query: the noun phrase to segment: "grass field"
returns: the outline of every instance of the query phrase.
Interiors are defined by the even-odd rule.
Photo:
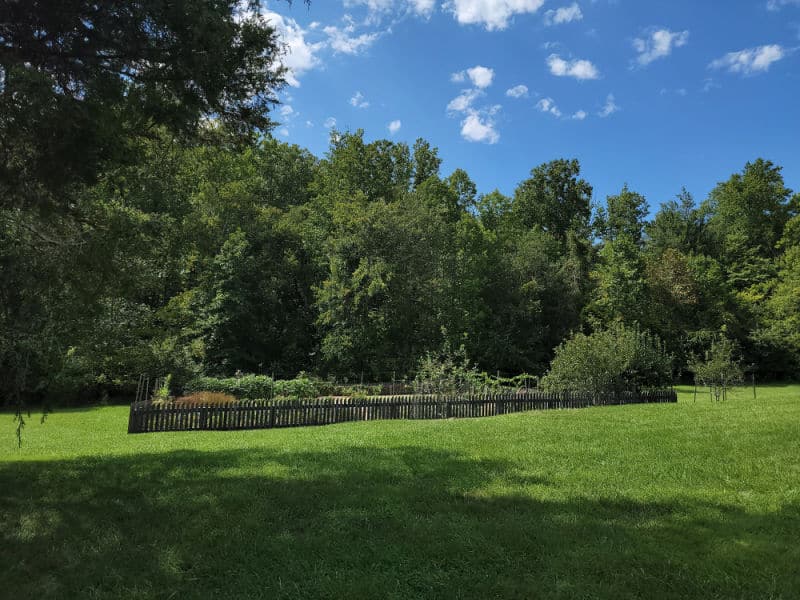
[[[474,420],[354,423],[303,429],[126,435],[126,407],[57,411],[42,425],[33,417],[17,450],[10,414],[0,415],[0,598],[37,598],[629,598],[800,598],[800,385],[760,390],[756,401],[749,390],[736,391],[726,403],[711,403],[705,393],[695,403],[685,387],[678,405],[647,405],[529,413]]]

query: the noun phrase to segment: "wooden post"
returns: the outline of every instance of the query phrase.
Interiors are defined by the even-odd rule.
[[[753,394],[753,398],[755,401],[757,396],[756,393],[755,372],[756,371],[753,371],[752,374],[752,382]]]

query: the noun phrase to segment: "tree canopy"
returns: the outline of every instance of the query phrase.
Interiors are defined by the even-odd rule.
[[[324,157],[271,138],[270,108],[284,79],[276,32],[240,1],[194,0],[95,3],[82,0],[0,0],[0,392],[7,403],[25,398],[75,402],[132,391],[140,374],[173,375],[174,386],[200,374],[223,376],[239,371],[288,377],[302,371],[349,380],[414,377],[422,358],[455,347],[477,368],[493,373],[545,375],[573,347],[602,347],[610,359],[630,357],[614,348],[643,348],[658,358],[660,382],[665,356],[680,377],[695,359],[728,340],[761,377],[800,376],[798,325],[800,286],[800,198],[786,187],[779,165],[758,158],[719,184],[699,206],[685,189],[651,214],[647,198],[627,186],[599,202],[576,160],[560,158],[534,167],[510,197],[496,191],[482,194],[464,169],[443,173],[438,149],[422,138],[412,145],[367,137],[363,131],[334,131]]]

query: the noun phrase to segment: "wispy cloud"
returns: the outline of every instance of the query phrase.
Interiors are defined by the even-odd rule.
[[[389,123],[388,122],[387,128],[389,132],[393,135],[399,131],[402,125],[401,121],[398,119],[399,120],[394,120]]]
[[[583,18],[583,14],[578,4],[576,3],[553,10],[548,10],[545,14],[545,24],[549,26],[562,24],[582,20]]]
[[[553,99],[548,97],[549,98],[544,98],[538,101],[535,107],[542,112],[550,114],[557,118],[561,118],[562,114],[560,110],[555,103]]]
[[[447,106],[448,112],[463,112],[472,106],[474,101],[484,93],[477,89],[467,89],[450,101]]]
[[[370,102],[366,101],[363,95],[359,90],[350,98],[349,103],[354,107],[363,109],[370,107]]]
[[[773,11],[777,11],[786,6],[792,5],[796,6],[800,6],[800,0],[768,0],[766,6],[768,10]]]
[[[506,90],[505,95],[509,97],[516,98],[524,98],[528,97],[529,91],[527,86],[520,84]]]
[[[604,105],[598,113],[601,118],[606,118],[622,109],[616,103],[615,98],[613,94],[609,94]]]
[[[382,35],[378,32],[355,34],[354,26],[351,24],[342,28],[335,26],[327,26],[323,28],[323,32],[328,36],[328,45],[337,53],[355,55],[360,53],[367,49]]]
[[[785,58],[787,51],[781,45],[771,44],[728,53],[722,57],[711,62],[709,67],[713,69],[723,69],[729,72],[745,75],[751,75],[767,71],[773,63]]]
[[[689,31],[671,31],[667,29],[653,29],[644,37],[637,38],[633,40],[633,45],[638,54],[635,61],[641,66],[646,66],[655,60],[669,56],[672,52],[673,48],[681,47],[687,44],[689,39]]]
[[[562,77],[566,76],[575,78],[579,80],[589,80],[598,79],[600,75],[599,71],[595,65],[589,60],[566,60],[562,58],[557,54],[551,54],[547,59],[547,64],[550,70],[553,75]]]
[[[479,65],[468,69],[451,74],[450,80],[457,83],[464,82],[468,77],[473,86],[483,89],[491,85],[494,77],[494,70],[490,68]]]

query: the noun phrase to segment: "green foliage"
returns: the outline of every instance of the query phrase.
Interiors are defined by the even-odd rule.
[[[728,388],[743,381],[744,374],[739,360],[736,345],[733,341],[725,337],[718,337],[712,341],[709,349],[705,353],[704,358],[695,357],[689,365],[689,369],[694,374],[696,383],[711,388],[718,401],[721,395],[725,398]]]
[[[164,379],[160,387],[156,389],[153,395],[153,401],[167,401],[170,397],[172,375],[167,375]]]
[[[278,380],[274,382],[274,393],[278,396],[295,399],[303,399],[314,398],[319,395],[319,390],[315,383],[311,378],[305,377],[299,377],[291,380]]]
[[[267,376],[251,374],[242,374],[234,377],[220,378],[203,376],[193,379],[184,386],[184,392],[187,394],[199,392],[217,392],[231,395],[239,399],[269,399],[275,397],[281,397],[287,399],[304,399],[317,397],[320,393],[320,389],[315,379],[302,375],[292,380],[274,380]]]
[[[179,135],[196,136],[199,121],[212,115],[225,129],[245,138],[254,130],[267,131],[274,125],[267,114],[276,100],[275,92],[284,84],[284,70],[279,64],[281,45],[273,26],[259,17],[241,18],[243,9],[257,7],[258,3],[205,0],[146,1],[132,4],[83,0],[38,0],[34,2],[3,2],[2,85],[0,89],[0,137],[5,142],[0,167],[0,198],[3,206],[55,208],[66,213],[70,205],[65,191],[76,183],[92,182],[101,170],[134,160],[138,141],[155,127],[164,126]]]
[[[513,209],[515,221],[525,228],[535,228],[549,233],[559,240],[564,241],[569,230],[583,233],[588,231],[591,211],[590,207],[592,188],[585,180],[579,178],[581,166],[577,160],[558,159],[532,169],[530,178],[522,182],[515,191]]]
[[[599,393],[617,392],[669,385],[672,379],[672,357],[657,337],[645,331],[627,328],[620,323],[588,335],[580,333],[574,335],[556,349],[555,357],[547,374],[541,381],[541,388],[550,391],[573,391]]]
[[[571,331],[607,330],[618,323],[662,339],[680,374],[720,330],[739,344],[745,364],[756,364],[760,378],[800,375],[800,343],[797,339],[798,200],[789,201],[778,169],[758,160],[717,190],[699,211],[688,193],[663,206],[650,223],[645,223],[646,199],[626,187],[597,212],[595,239],[589,226],[591,186],[581,178],[577,161],[559,160],[536,167],[510,199],[497,192],[482,196],[463,169],[440,178],[438,151],[422,139],[410,148],[387,140],[366,141],[363,132],[333,134],[329,152],[321,161],[300,148],[267,138],[239,147],[217,136],[189,146],[162,127],[148,141],[136,140],[137,159],[103,171],[93,186],[71,188],[75,218],[16,209],[0,211],[0,279],[0,391],[6,400],[47,398],[55,402],[93,401],[108,395],[131,395],[140,374],[172,373],[175,390],[201,373],[223,377],[237,371],[267,373],[286,380],[301,369],[317,376],[310,379],[319,394],[372,394],[370,388],[332,386],[327,381],[387,381],[414,377],[421,356],[463,346],[480,389],[509,384],[482,372],[542,375]],[[299,397],[312,392],[298,385],[255,395]],[[771,248],[749,232],[750,224],[775,242]],[[762,210],[736,215],[751,198]]]
[[[190,381],[183,387],[186,394],[205,391],[229,394],[239,399],[267,399],[272,397],[276,390],[276,382],[268,376],[248,374],[237,377],[222,378],[206,377],[199,377]]]
[[[460,394],[476,392],[483,392],[487,384],[486,380],[470,361],[463,345],[453,351],[448,341],[444,343],[443,348],[437,353],[428,352],[419,361],[415,378],[413,383],[416,393],[427,394]]]
[[[619,195],[607,197],[606,208],[600,207],[594,221],[596,235],[606,241],[612,241],[624,238],[636,245],[641,245],[643,238],[643,232],[645,225],[645,219],[648,213],[648,206],[644,196],[632,191],[625,185]]]

